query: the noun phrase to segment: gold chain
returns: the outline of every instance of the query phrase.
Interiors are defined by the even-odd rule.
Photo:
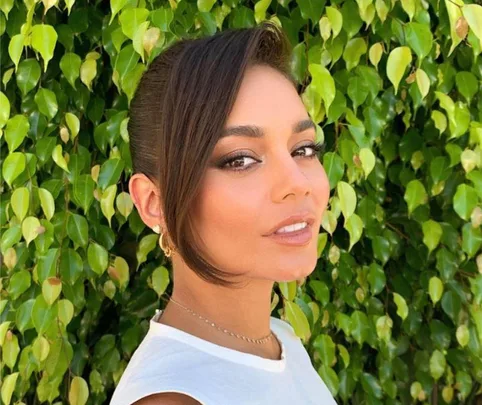
[[[191,310],[192,309],[187,308],[175,300],[171,297],[169,299],[186,310],[194,315],[196,315],[207,323],[209,323],[214,327],[223,332],[229,334],[238,338],[241,338],[247,341],[259,344],[263,343],[271,339],[274,333],[270,332],[270,334],[265,337],[259,339],[255,339],[251,338],[235,333],[229,331],[218,326],[213,322],[205,318]]]

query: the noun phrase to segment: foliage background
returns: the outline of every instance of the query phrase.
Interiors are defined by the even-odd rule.
[[[319,238],[319,264],[309,279],[277,284],[273,294],[273,314],[287,320],[303,340],[316,368],[340,404],[473,404],[480,400],[482,381],[482,209],[482,94],[482,6],[457,0],[263,0],[202,0],[22,1],[0,1],[0,59],[1,65],[0,122],[1,182],[0,223],[1,228],[0,327],[2,403],[106,404],[128,361],[143,336],[164,292],[171,293],[170,268],[157,244],[158,237],[143,225],[126,190],[132,169],[126,129],[129,103],[144,69],[162,49],[182,36],[210,35],[228,27],[249,27],[269,18],[282,26],[294,47],[292,68],[308,111],[318,125],[318,135],[327,145],[320,157],[329,176],[332,196]]]

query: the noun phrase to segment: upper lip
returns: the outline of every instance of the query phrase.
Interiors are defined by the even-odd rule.
[[[267,234],[266,234],[262,236],[267,236],[271,235],[277,231],[279,229],[285,226],[294,224],[296,223],[307,222],[307,224],[311,226],[314,222],[315,221],[315,217],[312,213],[308,212],[304,212],[306,213],[299,213],[291,216],[287,218],[280,222],[271,229]]]

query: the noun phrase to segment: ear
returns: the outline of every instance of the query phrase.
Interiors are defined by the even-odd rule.
[[[145,175],[141,173],[135,173],[129,180],[129,192],[132,200],[137,209],[142,220],[148,227],[152,228],[156,225],[160,225],[161,228],[165,228],[164,216],[161,209],[161,199],[159,191],[156,185]]]

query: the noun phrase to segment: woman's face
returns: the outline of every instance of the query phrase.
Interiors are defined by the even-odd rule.
[[[257,138],[244,135],[229,135],[220,139],[214,150],[205,176],[202,182],[193,217],[195,230],[204,243],[213,264],[224,270],[233,273],[249,272],[247,277],[277,281],[289,281],[306,277],[314,270],[317,260],[317,240],[322,216],[327,206],[329,197],[329,182],[324,169],[311,145],[315,143],[316,131],[313,126],[296,133],[292,128],[300,121],[310,119],[306,109],[295,88],[282,74],[267,66],[254,66],[247,71],[232,111],[224,128],[244,125],[257,126],[265,134]],[[264,235],[286,218],[299,213],[310,213],[315,220],[310,228],[311,237],[306,244],[300,246],[282,244],[272,237]],[[227,158],[232,161],[225,164]]]

